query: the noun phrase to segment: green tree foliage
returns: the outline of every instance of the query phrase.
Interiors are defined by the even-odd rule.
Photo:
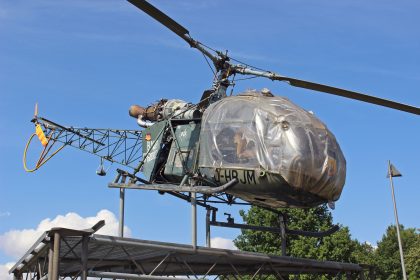
[[[328,237],[320,238],[293,236],[289,235],[287,239],[287,255],[297,257],[366,264],[375,266],[378,279],[385,280],[402,279],[400,259],[395,226],[390,226],[376,248],[367,243],[363,243],[351,239],[349,228],[341,226],[340,230]],[[325,205],[317,208],[307,209],[280,209],[287,217],[287,225],[289,229],[311,231],[326,231],[334,225],[331,214]],[[246,230],[242,230],[242,234],[235,239],[235,245],[241,250],[281,255],[281,242],[279,234]],[[407,272],[409,280],[420,279],[420,233],[412,228],[405,229],[401,226],[401,232]],[[279,227],[280,223],[278,215],[270,211],[253,206],[246,212],[241,210],[240,215],[246,223],[252,225]],[[324,276],[300,276],[300,279],[329,279]]]
[[[408,276],[409,280],[420,279],[420,234],[417,232],[415,240],[412,245],[408,250],[405,255],[405,259],[406,267],[408,272]]]
[[[341,227],[339,231],[330,236],[322,238],[295,236],[289,235],[287,239],[287,255],[296,257],[311,258],[322,260],[347,261],[354,261],[355,259],[353,252],[357,243],[351,240],[348,227]],[[282,212],[286,214],[288,228],[293,230],[316,231],[324,231],[329,229],[333,226],[332,217],[325,205],[320,207],[309,209],[282,209]],[[275,233],[243,230],[241,235],[235,239],[235,245],[242,250],[275,254],[281,254],[281,241],[279,235]],[[248,224],[264,226],[279,227],[280,223],[278,215],[272,212],[254,206],[247,212],[241,211],[241,215],[244,221]]]
[[[375,266],[375,248],[370,244],[365,242],[361,244],[358,240],[354,240],[354,249],[352,253],[352,259],[357,263],[370,265]]]
[[[402,273],[396,227],[394,226],[389,226],[382,238],[378,243],[378,247],[375,252],[375,264],[377,268],[381,279],[391,280],[402,279]],[[400,231],[405,258],[407,275],[409,275],[411,279],[420,279],[420,267],[419,269],[420,250],[419,233],[413,228],[404,229],[404,227],[400,225]]]
[[[287,240],[287,255],[297,257],[345,262],[356,262],[358,257],[361,256],[368,258],[364,250],[371,252],[374,249],[365,244],[361,244],[351,239],[350,233],[348,227],[341,227],[337,232],[329,236],[322,238],[296,236],[288,235]],[[316,231],[325,231],[329,229],[333,226],[333,222],[331,214],[325,205],[317,208],[305,209],[280,209],[287,216],[287,227],[293,230]],[[234,242],[239,249],[247,251],[268,253],[279,255],[281,254],[281,240],[279,234],[257,231],[243,230],[241,235],[236,238]],[[243,219],[247,224],[263,226],[279,227],[280,223],[278,215],[270,211],[262,209],[258,207],[252,206],[248,212],[241,211],[240,213]],[[315,276],[301,275],[299,279],[331,279],[325,276]]]

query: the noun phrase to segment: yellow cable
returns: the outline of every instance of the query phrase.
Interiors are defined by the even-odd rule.
[[[23,165],[26,172],[33,172],[37,169],[36,167],[33,169],[28,169],[27,167],[26,160],[27,150],[33,138],[36,134],[34,133],[30,136],[29,140],[28,140],[24,150],[23,159]]]
[[[51,145],[48,145],[50,143],[49,141],[52,135],[52,132],[48,140],[48,143],[44,148],[40,155],[39,159],[34,169],[29,169],[27,166],[26,160],[27,156],[27,151],[32,140],[35,135],[38,135],[35,133],[33,133],[28,140],[24,150],[23,159],[23,165],[26,172],[33,172],[40,168],[42,166],[67,145],[65,143],[48,157],[45,160],[45,157],[47,153],[48,153],[52,146],[52,145],[57,141],[53,140]],[[45,155],[44,154],[48,146],[50,146],[46,154]]]

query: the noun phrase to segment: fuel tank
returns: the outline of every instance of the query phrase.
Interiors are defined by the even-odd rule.
[[[311,113],[294,104],[286,98],[274,96],[265,96],[257,91],[248,91],[239,95],[225,98],[212,104],[205,110],[202,120],[200,143],[199,168],[201,173],[217,184],[222,184],[234,178],[238,178],[238,184],[227,191],[249,202],[271,207],[312,207],[328,201],[332,202],[339,199],[345,182],[346,172],[346,162],[342,152],[334,136],[322,122]]]

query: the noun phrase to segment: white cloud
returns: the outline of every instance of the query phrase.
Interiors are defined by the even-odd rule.
[[[213,237],[215,238],[211,238],[211,247],[214,248],[228,249],[233,250],[237,250],[238,248],[234,245],[233,240],[220,237]]]
[[[100,220],[105,220],[105,226],[96,233],[110,235],[118,235],[118,221],[115,215],[110,211],[105,209],[98,212],[95,216],[83,218],[76,213],[71,212],[65,215],[59,215],[53,219],[48,218],[41,221],[35,229],[11,230],[1,235],[0,236],[0,250],[10,257],[17,258],[22,257],[25,252],[32,246],[42,233],[54,227],[60,227],[76,229],[80,230],[90,228]],[[124,228],[125,236],[131,236],[131,230],[127,227]]]
[[[5,264],[0,264],[0,279],[3,280],[11,280],[13,279],[12,275],[9,275],[8,270],[15,264],[13,263],[7,263]]]

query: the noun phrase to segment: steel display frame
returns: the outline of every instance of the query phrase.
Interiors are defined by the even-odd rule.
[[[288,279],[289,275],[315,275],[326,274],[332,276],[336,279],[375,279],[373,267],[350,263],[323,261],[232,250],[178,244],[93,234],[100,226],[95,225],[91,230],[73,230],[62,228],[54,228],[44,233],[25,255],[10,270],[16,280],[40,280],[79,279],[86,280],[90,277],[104,279],[114,279],[167,280],[178,279],[185,280],[193,278],[198,279],[215,279],[227,277],[237,280],[267,279],[270,275],[276,279]]]

